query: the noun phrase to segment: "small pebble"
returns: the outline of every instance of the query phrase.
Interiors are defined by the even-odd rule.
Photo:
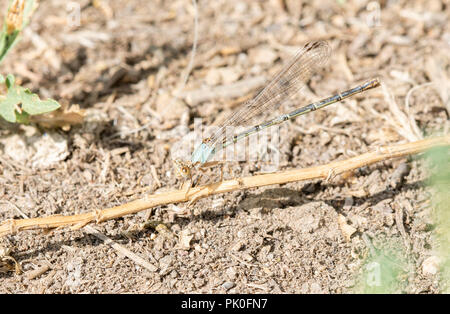
[[[211,86],[214,86],[220,84],[221,80],[221,74],[219,70],[215,68],[209,70],[205,78],[206,83]]]
[[[245,231],[242,229],[237,232],[237,236],[240,238],[244,238],[245,236]]]
[[[422,270],[425,276],[426,275],[434,275],[438,272],[439,266],[439,258],[436,256],[431,256],[424,260],[424,261],[422,264]]]
[[[231,267],[226,270],[226,275],[230,278],[228,279],[233,279],[231,280],[235,279],[237,274],[235,269],[233,268],[235,267]]]
[[[226,291],[227,291],[235,286],[236,285],[232,282],[226,281],[228,282],[223,283],[222,286]]]
[[[244,253],[243,256],[242,256],[245,261],[250,262],[254,260],[254,257],[247,253]]]
[[[227,85],[232,83],[238,80],[241,75],[240,71],[236,68],[232,68],[226,67],[227,68],[222,68],[220,69],[220,73],[222,81],[223,84]]]
[[[191,242],[194,236],[193,236],[191,231],[186,229],[180,232],[180,237],[179,235],[180,240],[180,244],[181,248],[188,250],[190,248],[191,244]]]
[[[239,241],[240,242],[235,243],[232,247],[231,250],[235,252],[236,252],[240,251],[243,247],[243,243]]]

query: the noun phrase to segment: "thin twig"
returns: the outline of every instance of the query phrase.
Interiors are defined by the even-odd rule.
[[[27,219],[28,217],[19,207],[10,201],[8,200],[4,200],[6,201],[1,201],[2,203],[6,203],[12,206],[23,218]]]
[[[155,272],[158,268],[151,264],[141,257],[112,240],[91,226],[85,226],[84,229],[85,231],[103,241],[114,249],[119,252],[133,261],[137,264],[143,267],[152,272]],[[31,271],[27,272],[27,278],[30,280],[35,278],[41,275],[51,268],[48,264]],[[16,205],[9,201],[5,201],[14,207],[24,219],[28,219],[28,216],[21,211]]]
[[[198,11],[197,4],[196,0],[192,0],[194,9],[194,37],[191,55],[186,71],[182,84],[179,90],[183,90],[185,87],[189,78],[189,76],[194,66],[194,63],[197,50],[198,38]]]
[[[25,230],[51,228],[69,226],[73,229],[79,229],[92,222],[100,222],[120,217],[161,205],[195,200],[217,194],[252,188],[298,181],[329,178],[333,176],[381,161],[423,152],[433,147],[444,146],[450,146],[450,135],[441,137],[431,138],[414,142],[383,147],[379,147],[377,150],[341,161],[335,161],[325,165],[308,168],[291,170],[239,178],[192,188],[187,195],[185,190],[176,190],[158,194],[150,195],[142,199],[104,210],[95,209],[91,212],[70,216],[64,216],[60,215],[41,218],[9,220],[3,221],[0,225],[0,236],[11,234]]]
[[[132,260],[137,264],[143,267],[152,272],[155,272],[158,268],[155,266],[151,264],[141,257],[124,247],[114,241],[98,231],[94,228],[90,226],[87,226],[83,228],[87,232],[93,235],[103,241],[119,252]]]

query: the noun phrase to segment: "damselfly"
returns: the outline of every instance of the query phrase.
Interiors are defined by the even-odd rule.
[[[211,136],[202,140],[201,144],[195,149],[189,161],[174,159],[174,165],[178,175],[184,178],[190,178],[192,185],[192,169],[203,165],[212,159],[217,152],[238,141],[272,126],[279,124],[304,114],[320,109],[349,97],[380,85],[379,79],[371,79],[365,83],[353,88],[279,116],[265,122],[257,124],[260,114],[275,110],[286,100],[302,89],[312,76],[329,58],[331,49],[327,42],[323,41],[307,43],[287,64],[279,73],[275,75],[262,91],[257,94],[254,98],[243,105],[220,124],[216,132]],[[243,125],[255,125],[246,131],[227,137],[227,128],[241,126]]]

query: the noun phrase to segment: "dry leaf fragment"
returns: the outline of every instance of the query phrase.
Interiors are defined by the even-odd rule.
[[[73,105],[69,107],[63,105],[59,110],[49,113],[35,116],[31,116],[30,121],[37,123],[46,128],[54,128],[61,127],[65,131],[70,130],[71,126],[83,123],[85,115],[85,110],[80,109],[78,105]]]
[[[11,250],[2,246],[0,246],[0,273],[5,273],[13,270],[17,273],[15,274],[19,274],[23,271],[22,270],[19,263],[11,256],[10,257]],[[14,266],[12,266],[10,262],[14,262]]]
[[[22,27],[23,16],[24,12],[25,2],[24,0],[14,0],[9,9],[8,12],[6,19],[6,25],[7,33],[8,35],[12,34],[15,30],[20,30]]]
[[[191,242],[193,238],[192,232],[189,230],[184,230],[180,232],[179,240],[180,238],[180,245],[182,249],[189,250],[190,248]]]
[[[346,219],[343,215],[340,214],[338,217],[338,222],[340,229],[347,241],[350,241],[351,236],[356,232],[356,228],[353,227],[347,224]]]

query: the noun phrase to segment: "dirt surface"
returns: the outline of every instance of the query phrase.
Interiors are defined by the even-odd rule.
[[[334,50],[330,62],[312,78],[304,90],[275,112],[267,113],[270,117],[352,87],[372,77],[381,77],[384,86],[289,122],[281,128],[279,169],[301,168],[349,158],[387,144],[412,141],[426,135],[447,133],[450,87],[450,1],[310,1],[198,1],[198,39],[193,66],[190,72],[196,10],[191,0],[159,1],[114,0],[89,2],[41,1],[22,39],[2,65],[1,74],[14,73],[19,83],[45,98],[50,97],[65,105],[78,104],[87,113],[83,124],[69,129],[46,129],[39,125],[19,126],[0,123],[0,219],[70,215],[111,207],[180,186],[172,167],[171,147],[188,132],[194,131],[194,119],[201,118],[205,126],[220,121],[263,86],[263,82],[280,69],[289,56],[308,41],[326,39]],[[129,293],[340,293],[381,291],[403,293],[439,293],[441,289],[436,268],[429,191],[423,157],[417,156],[379,163],[331,180],[293,183],[224,194],[200,200],[192,206],[192,215],[180,216],[186,204],[159,207],[95,225],[96,230],[149,262],[155,268],[145,269],[84,230],[26,231],[2,238],[0,243],[20,264],[24,272],[0,271],[0,293]],[[256,162],[236,162],[232,164],[233,177],[258,173],[262,166]],[[381,285],[372,282],[374,265],[381,266]],[[385,283],[384,266],[394,273],[395,280]],[[210,169],[204,180],[217,179],[218,169]],[[80,3],[79,26],[75,3]]]

